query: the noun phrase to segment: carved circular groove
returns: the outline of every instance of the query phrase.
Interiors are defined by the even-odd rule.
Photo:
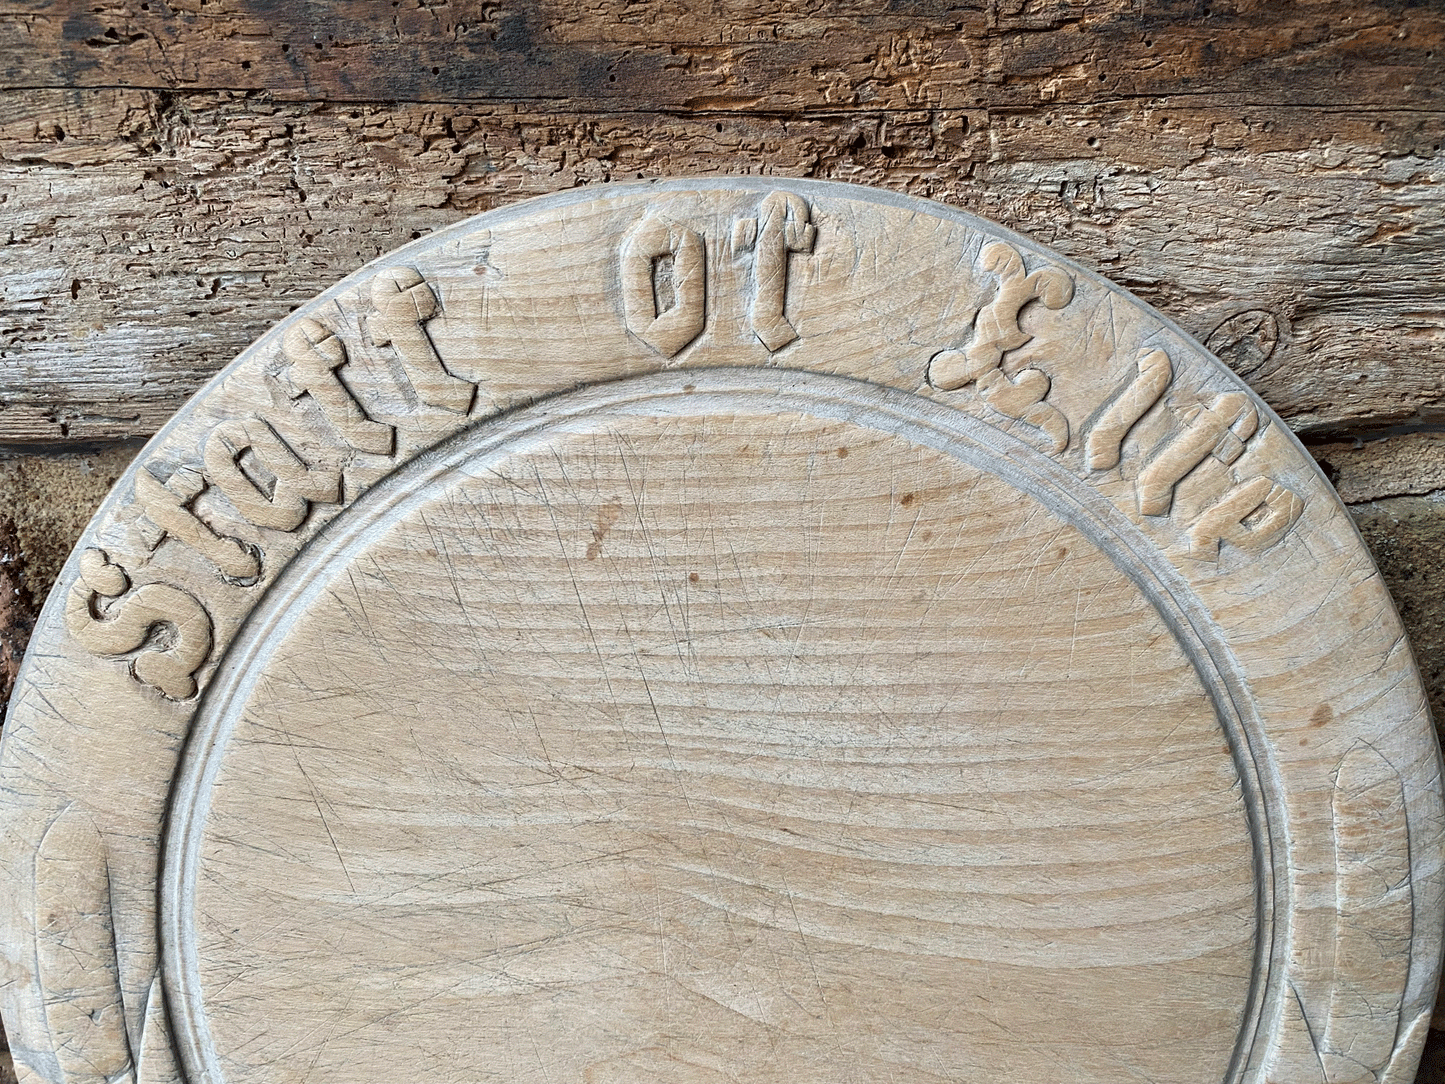
[[[150,444],[88,529],[43,613],[0,746],[7,1022],[24,1069],[48,1081],[350,1081],[385,1064],[416,1080],[1037,1080],[1225,1082],[1409,1080],[1439,975],[1440,758],[1412,660],[1387,595],[1338,500],[1286,428],[1223,364],[1120,289],[1000,228],[939,206],[843,185],[726,180],[629,186],[533,201],[462,224],[371,265],[304,307],[242,355]]]
[[[572,1076],[660,1041],[642,1034],[580,1036],[565,998],[615,996],[609,1014],[634,1019],[676,979],[649,969],[661,892],[675,950],[706,958],[677,990],[697,1028],[720,1027],[719,988],[800,981],[748,963],[758,946],[732,927],[745,922],[778,939],[768,958],[806,961],[816,1001],[789,1042],[832,1049],[827,1069],[896,1045],[896,1002],[919,1003],[929,982],[974,992],[973,1028],[989,1029],[981,1007],[1044,968],[1054,989],[1009,1023],[1039,1033],[1036,1053],[1016,1071],[1036,1080],[1085,1019],[1165,1069],[1180,1053],[1155,1050],[1161,1029],[1191,1037],[1202,1080],[1223,1076],[1240,1022],[1216,1006],[1247,1003],[1257,965],[1258,892],[1247,819],[1263,822],[1257,779],[1241,782],[1222,736],[1245,745],[1206,617],[1179,608],[1187,590],[1124,517],[1041,455],[969,417],[851,381],[744,370],[706,371],[606,386],[469,432],[371,491],[289,567],[236,645],[203,713],[182,775],[163,896],[179,1003],[195,1010],[178,1036],[204,1077],[261,1080],[319,1019],[285,1016],[300,982],[330,1028],[344,1022],[356,960],[325,951],[334,938],[358,942],[383,906],[390,937],[364,971],[418,977],[381,983],[385,1028],[355,1026],[325,1054],[335,1073],[370,1051],[391,1064],[424,1060],[433,1035],[413,1005],[515,1017],[495,1026],[553,1050],[552,1071]],[[560,889],[542,926],[554,980],[528,998],[513,995],[495,958],[438,961],[436,940],[455,909],[454,863],[480,870],[519,850],[538,862],[493,866],[473,904],[488,918],[554,875],[547,840],[558,824],[591,837],[568,844],[581,881]],[[999,690],[994,676],[1050,616],[1067,651],[1033,661],[1027,689]],[[1108,689],[1112,669],[1134,667],[1137,644],[1177,634],[1179,647],[1134,670],[1127,702],[1107,694],[1080,711],[1078,688]],[[305,797],[329,778],[354,809],[408,807],[385,836]],[[321,971],[269,968],[249,947],[283,922]],[[318,870],[368,902],[353,929],[315,911]],[[283,819],[288,848],[254,885],[254,856],[275,846],[277,807],[256,802],[261,789],[302,815]],[[1062,952],[1055,943],[1079,932],[1065,913],[1090,896],[1108,912],[1112,935],[1092,933],[1101,912],[1084,910],[1087,942]],[[477,1074],[497,1053],[483,1037],[449,1050],[451,1073]],[[1121,1025],[1114,1003],[1090,996],[1125,972],[1140,1003]],[[406,610],[423,598],[426,620],[377,630],[367,614]],[[378,747],[345,726],[370,731],[379,715],[410,739]],[[818,939],[758,917],[812,912]],[[1118,760],[1189,762],[1193,770],[1118,772]],[[931,937],[939,940],[932,971],[898,967]],[[978,1073],[1004,1034],[995,1023],[966,1069]],[[995,778],[1012,743],[1041,753]],[[1052,578],[1075,583],[1075,606],[1053,606]],[[449,998],[450,988],[501,981],[501,992]],[[208,987],[245,1011],[201,1009]],[[442,863],[425,871],[397,858],[420,849]],[[313,646],[350,640],[345,666]],[[1002,908],[993,879],[1030,898]],[[325,710],[297,716],[298,687]],[[1077,821],[1057,827],[1057,804],[1077,806]],[[336,748],[360,751],[337,779]],[[426,780],[400,804],[397,779]],[[1086,769],[1077,750],[1094,742],[1101,755]],[[1079,1016],[1058,1018],[1058,997],[1076,1002]],[[394,670],[387,657],[401,641],[412,648]],[[419,680],[427,697],[389,693]],[[619,613],[600,633],[592,613]],[[851,994],[857,1009],[823,1011]]]

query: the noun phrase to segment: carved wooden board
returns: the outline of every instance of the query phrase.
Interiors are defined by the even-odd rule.
[[[489,214],[402,250],[327,291],[250,348],[162,430],[93,522],[50,600],[26,663],[2,747],[4,1012],[23,1075],[52,1082],[815,1082],[1408,1082],[1438,979],[1442,892],[1439,757],[1414,666],[1389,598],[1332,490],[1286,429],[1225,367],[1133,297],[1019,237],[938,205],[841,185],[724,179],[580,191]]]

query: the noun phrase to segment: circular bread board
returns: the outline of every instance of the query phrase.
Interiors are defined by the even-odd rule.
[[[586,189],[491,212],[398,250],[305,304],[228,366],[153,439],[85,532],[36,628],[0,749],[3,1011],[23,1079],[70,1084],[351,1084],[357,1080],[518,1084],[1046,1083],[1409,1084],[1436,989],[1441,946],[1441,764],[1421,685],[1392,603],[1345,511],[1309,456],[1259,398],[1170,322],[1109,282],[1004,229],[937,204],[840,184],[723,178]]]

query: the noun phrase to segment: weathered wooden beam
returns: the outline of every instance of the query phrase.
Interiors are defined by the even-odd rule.
[[[1190,97],[1008,109],[839,110],[796,117],[731,112],[594,114],[535,105],[285,103],[265,94],[167,92],[108,88],[0,94],[0,385],[0,444],[116,439],[151,433],[203,381],[288,310],[366,261],[418,235],[517,198],[589,183],[666,175],[760,171],[880,184],[957,204],[1028,233],[1132,288],[1232,361],[1299,430],[1335,431],[1445,418],[1445,199],[1440,190],[1445,110],[1202,106]]]
[[[31,0],[9,5],[0,32],[0,88],[123,87],[251,90],[299,100],[554,101],[568,111],[741,109],[791,112],[845,107],[906,108],[1034,107],[1049,100],[1080,103],[1188,93],[1206,104],[1284,105],[1350,103],[1410,109],[1439,108],[1445,100],[1436,52],[1445,29],[1445,15],[1432,7],[1383,2],[1278,4],[1192,0],[1076,2],[1070,0],[795,4],[776,2],[629,4],[624,0],[487,3],[350,0],[322,5],[278,4],[261,0],[133,0],[96,4]]]

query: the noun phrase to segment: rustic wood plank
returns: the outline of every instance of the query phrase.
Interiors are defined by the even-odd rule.
[[[586,5],[567,0],[532,3],[376,3],[352,0],[317,7],[250,0],[159,0],[99,5],[28,0],[10,5],[0,37],[0,86],[23,88],[86,86],[259,90],[299,100],[550,101],[575,110],[690,110],[723,108],[791,112],[865,105],[878,108],[1006,106],[1031,108],[1050,100],[1081,103],[1185,93],[1213,102],[1270,105],[1334,102],[1421,109],[1445,103],[1436,51],[1445,29],[1445,16],[1429,7],[1380,2],[1343,6],[1335,0],[1298,4],[1169,0],[1140,6],[1135,0],[941,3],[795,5],[775,2],[637,5],[618,0]]]
[[[1325,442],[1312,445],[1311,450],[1347,504],[1357,504],[1402,496],[1421,496],[1445,490],[1445,432],[1411,432],[1369,441],[1349,442]]]
[[[1300,430],[1331,431],[1445,417],[1445,200],[1440,185],[1445,113],[1399,109],[1344,113],[1320,107],[1204,109],[1189,99],[1036,108],[888,111],[850,108],[823,115],[623,113],[604,116],[517,106],[391,105],[280,102],[268,96],[97,89],[29,92],[0,97],[0,395],[0,444],[112,439],[148,434],[230,357],[320,286],[412,238],[503,202],[581,184],[672,174],[764,172],[859,181],[943,199],[1019,229],[1133,288],[1227,358]]]

